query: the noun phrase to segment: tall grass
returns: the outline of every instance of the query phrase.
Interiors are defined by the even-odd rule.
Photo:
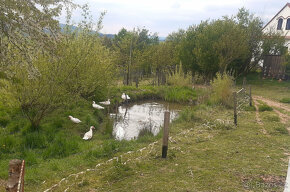
[[[232,106],[232,92],[233,84],[234,82],[232,77],[226,74],[222,74],[218,73],[216,78],[211,82],[212,90],[212,94],[210,100],[213,103],[218,104],[222,104],[229,107],[230,106]]]
[[[190,87],[192,83],[191,82],[191,75],[185,74],[183,71],[182,67],[182,63],[180,61],[180,66],[176,65],[176,68],[174,73],[168,75],[167,81],[168,85],[175,86],[186,87],[186,86]]]

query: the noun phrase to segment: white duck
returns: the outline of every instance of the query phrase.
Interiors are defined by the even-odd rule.
[[[93,101],[92,107],[96,109],[103,109],[105,108],[95,103],[95,101]]]
[[[108,101],[98,102],[101,104],[106,105],[110,105],[110,99],[106,100]]]
[[[88,140],[92,138],[93,134],[93,129],[95,129],[95,127],[93,126],[91,126],[89,131],[85,133],[85,134],[83,138],[83,140]]]
[[[75,118],[71,116],[69,116],[70,120],[75,123],[77,124],[81,122],[82,121],[77,118]]]
[[[121,97],[123,100],[129,100],[130,98],[128,94],[127,96],[124,92]]]
[[[125,131],[123,127],[121,125],[117,124],[116,127],[117,131],[116,132],[116,138],[117,140],[121,140],[124,139],[125,135]]]

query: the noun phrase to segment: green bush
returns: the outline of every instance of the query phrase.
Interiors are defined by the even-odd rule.
[[[76,137],[68,137],[67,135],[63,134],[58,134],[52,144],[43,152],[43,156],[45,159],[50,158],[61,158],[69,156],[69,155],[77,153],[79,150],[79,145],[77,141],[81,139],[82,138]]]
[[[212,90],[212,94],[210,99],[212,103],[221,104],[225,105],[226,106],[231,106],[233,105],[232,92],[233,82],[234,82],[232,77],[226,74],[221,75],[223,74],[218,73],[216,78],[211,82]]]
[[[168,85],[175,86],[184,87],[188,86],[190,87],[192,85],[191,80],[191,76],[187,74],[184,73],[182,68],[182,64],[180,61],[180,66],[176,65],[176,69],[174,73],[173,74],[169,74],[167,80]]]
[[[274,109],[266,104],[261,104],[263,105],[259,105],[259,111],[262,112],[267,111],[271,111]]]
[[[290,103],[290,98],[284,98],[280,100],[280,102],[285,103]]]

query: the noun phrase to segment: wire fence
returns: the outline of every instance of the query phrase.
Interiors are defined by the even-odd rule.
[[[248,87],[248,90],[247,90],[245,85],[243,85],[243,88],[233,93],[234,101],[234,123],[237,127],[237,122],[238,114],[240,114],[244,110],[246,106],[252,106],[251,86]]]

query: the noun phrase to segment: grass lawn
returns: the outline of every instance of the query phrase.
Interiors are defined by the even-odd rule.
[[[279,82],[278,80],[274,79],[262,79],[261,75],[258,73],[252,73],[254,74],[249,74],[247,77],[247,84],[252,86],[252,94],[262,96],[266,98],[278,101],[284,100],[286,101],[290,100],[290,81],[285,81]],[[237,80],[237,84],[240,85],[242,84],[242,78],[241,78]],[[285,105],[290,106],[290,103],[285,103]]]
[[[254,111],[244,112],[240,113],[237,128],[234,127],[231,121],[232,111],[220,106],[213,107],[201,106],[196,109],[189,109],[182,113],[179,119],[171,125],[170,135],[172,136],[169,143],[168,159],[161,159],[161,139],[154,145],[148,146],[146,149],[128,154],[120,153],[122,161],[111,161],[99,167],[95,170],[86,172],[76,178],[72,177],[55,189],[57,191],[63,191],[68,188],[71,191],[230,191],[283,191],[287,170],[287,153],[289,156],[290,142],[289,136],[284,125],[278,120],[274,121],[268,116],[276,116],[273,111],[262,112],[261,116],[268,134],[263,134],[259,125],[257,125]],[[49,185],[44,184],[37,189],[43,189]]]

